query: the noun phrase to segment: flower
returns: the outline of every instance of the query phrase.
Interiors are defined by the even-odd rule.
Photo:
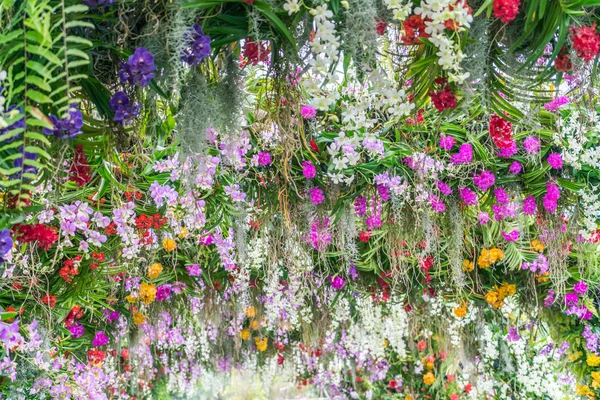
[[[593,353],[589,353],[587,356],[586,361],[587,365],[591,367],[595,367],[600,366],[600,357]]]
[[[468,163],[472,160],[472,145],[468,143],[465,143],[459,148],[459,152],[451,156],[450,161],[454,164],[458,165]]]
[[[369,239],[370,239],[371,233],[370,231],[364,231],[359,234],[359,239],[361,242],[368,243]]]
[[[490,118],[489,127],[489,131],[493,141],[496,146],[501,149],[506,149],[510,148],[515,145],[512,139],[512,123],[497,115],[493,114]]]
[[[14,244],[12,239],[11,236],[11,231],[7,229],[3,229],[1,230],[0,231],[0,263],[4,262],[4,258],[3,256],[10,252],[12,249]]]
[[[507,242],[516,242],[519,238],[519,231],[515,229],[508,233],[507,233],[503,231],[501,232],[504,238]]]
[[[455,315],[459,318],[462,318],[466,316],[468,310],[468,306],[467,303],[463,303],[461,306],[457,307],[455,307],[453,311]]]
[[[80,322],[76,322],[72,324],[67,328],[71,334],[71,338],[76,339],[82,336],[85,332],[85,330],[83,326]]]
[[[145,304],[149,304],[153,302],[154,301],[156,297],[157,289],[155,284],[149,284],[145,282],[140,283],[139,292],[139,297],[141,301]]]
[[[431,372],[427,372],[423,377],[423,381],[426,385],[431,386],[435,381],[435,377],[433,373]]]
[[[184,62],[192,66],[197,65],[205,60],[211,53],[211,48],[210,44],[211,40],[210,36],[204,34],[201,28],[198,24],[194,24],[189,31],[189,36],[188,47],[184,49],[180,58]]]
[[[587,290],[587,286],[585,282],[583,281],[579,281],[574,285],[573,289],[575,293],[581,294],[585,294]]]
[[[114,0],[83,0],[84,4],[91,8],[103,7],[107,6],[112,5],[114,4]]]
[[[441,193],[446,196],[448,196],[452,194],[452,190],[449,185],[444,182],[440,180],[440,181],[437,182],[437,187],[440,192]]]
[[[489,250],[487,249],[483,249],[478,260],[478,266],[481,268],[489,268],[493,264],[500,261],[504,258],[504,253],[498,248],[495,247]]]
[[[162,244],[164,250],[168,252],[172,252],[173,251],[177,248],[177,244],[174,239],[170,238],[164,238]]]
[[[132,122],[134,118],[138,116],[140,111],[141,105],[138,103],[131,104],[129,97],[122,91],[119,91],[114,94],[109,103],[110,108],[115,112],[115,116],[113,117],[113,121],[120,123],[122,125],[128,125]]]
[[[565,96],[560,96],[547,103],[543,106],[546,110],[551,111],[555,111],[557,110],[562,106],[570,103],[569,99]]]
[[[240,331],[240,336],[242,339],[243,340],[247,340],[251,337],[250,332],[247,328],[245,328]]]
[[[268,152],[260,152],[258,155],[257,160],[258,158],[258,164],[261,166],[266,166],[271,164],[272,163],[271,154]]]
[[[518,330],[514,327],[510,327],[508,332],[507,337],[509,341],[514,342],[518,341],[522,338],[521,337],[518,332]]]
[[[537,206],[535,198],[532,194],[524,199],[523,206],[523,213],[526,215],[533,215],[535,214],[537,210]]]
[[[335,276],[329,276],[328,279],[329,280],[332,287],[333,288],[336,290],[340,290],[344,287],[345,283],[344,279],[341,276],[337,275]]]
[[[142,47],[136,49],[134,53],[129,57],[127,62],[121,62],[121,69],[119,72],[119,76],[122,83],[128,82],[129,84],[134,85],[138,84],[143,87],[148,85],[155,75],[154,70],[155,70],[154,59],[153,55],[146,49]]]
[[[258,350],[262,352],[266,350],[267,349],[268,339],[267,337],[260,339],[257,337],[255,339],[255,344]]]
[[[315,177],[316,175],[316,167],[312,164],[313,163],[309,160],[302,162],[302,168],[303,174],[306,179],[311,179]]]
[[[141,312],[137,311],[133,313],[133,321],[136,326],[138,326],[143,324],[146,322],[146,318]]]
[[[317,112],[315,107],[308,105],[306,105],[302,107],[301,114],[303,118],[308,119],[312,119],[316,116],[316,112]]]
[[[455,143],[455,139],[451,136],[446,135],[441,138],[439,142],[440,147],[448,151],[453,147]]]
[[[101,331],[97,332],[94,338],[91,343],[92,345],[96,347],[100,347],[105,345],[109,343],[109,339],[106,335],[104,331]]]
[[[546,185],[547,191],[543,198],[543,205],[548,213],[553,214],[556,212],[557,204],[560,197],[560,192],[559,188],[555,184],[551,182],[547,182]]]
[[[321,204],[324,200],[325,198],[322,190],[318,187],[314,187],[309,190],[310,199],[311,201],[315,206]]]
[[[477,203],[477,195],[471,190],[467,188],[459,188],[459,193],[462,200],[468,205],[476,205]]]
[[[509,168],[509,172],[514,175],[516,175],[520,173],[522,169],[522,164],[517,161],[513,161]]]
[[[495,176],[492,171],[488,170],[484,170],[481,174],[473,176],[473,181],[476,186],[482,191],[486,191],[495,184]]]
[[[493,5],[493,16],[499,19],[505,24],[507,24],[514,20],[518,14],[519,10],[520,2],[519,0],[494,0]]]
[[[452,90],[450,86],[446,86],[443,90],[435,92],[430,93],[431,100],[435,107],[440,113],[446,110],[456,108],[457,104],[456,96]]]
[[[548,157],[547,162],[548,160],[549,165],[554,169],[561,169],[563,165],[562,159],[560,154],[556,153],[551,153]]]
[[[537,239],[533,239],[530,244],[535,252],[542,253],[544,250],[544,243]]]
[[[57,138],[62,139],[72,139],[81,133],[81,128],[83,125],[83,116],[81,112],[73,106],[69,110],[67,114],[63,119],[58,119],[55,115],[50,115],[49,118],[52,123],[53,127],[49,128],[45,127],[42,131],[47,135],[53,135]]]
[[[533,154],[538,152],[540,146],[540,142],[536,137],[532,136],[528,136],[523,142],[523,146],[528,154]]]
[[[159,276],[163,269],[163,266],[159,263],[154,263],[148,267],[147,273],[147,277],[150,279],[155,279]]]
[[[202,268],[201,270],[198,264],[193,264],[191,265],[186,266],[186,270],[188,271],[188,275],[191,276],[198,276],[202,275]]]
[[[578,57],[588,62],[595,58],[600,53],[600,36],[596,31],[596,22],[591,26],[583,26],[576,28],[570,28],[572,45]]]
[[[464,260],[463,261],[463,267],[462,267],[464,272],[470,272],[474,270],[474,262],[466,259]]]

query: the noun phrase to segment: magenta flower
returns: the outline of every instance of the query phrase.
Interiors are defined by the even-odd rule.
[[[513,156],[518,152],[518,148],[516,144],[516,142],[512,141],[510,147],[504,148],[500,148],[497,154],[499,156],[497,157],[505,158],[509,158]]]
[[[308,105],[306,105],[302,107],[301,113],[303,118],[307,119],[311,119],[315,117],[316,115],[316,111],[315,107]]]
[[[527,153],[532,154],[537,153],[539,149],[540,145],[540,144],[539,140],[535,137],[533,136],[529,136],[524,140],[523,145]]]
[[[199,244],[201,245],[208,246],[212,244],[214,239],[212,234],[206,234],[202,236],[201,236],[199,240]]]
[[[306,179],[311,179],[315,177],[316,175],[316,168],[309,159],[306,161],[302,163],[303,174]]]
[[[566,307],[575,306],[578,304],[579,299],[576,293],[567,293],[565,296],[564,300]]]
[[[344,287],[345,283],[344,279],[340,276],[339,275],[334,277],[330,276],[328,278],[332,287],[336,290],[340,290]]]
[[[446,211],[446,207],[444,203],[437,197],[434,195],[430,195],[429,199],[432,209],[438,214],[443,212]]]
[[[537,206],[535,198],[532,194],[524,199],[523,208],[523,213],[526,215],[533,215],[535,214],[537,210]]]
[[[459,193],[462,200],[468,205],[476,205],[477,203],[477,195],[471,190],[467,188],[459,188]]]
[[[509,199],[510,200],[508,195],[504,189],[500,187],[496,188],[493,192],[494,193],[497,203],[500,204],[504,205],[509,203]]]
[[[318,187],[314,187],[309,190],[309,193],[311,201],[314,205],[318,205],[322,203],[323,202],[325,198],[322,190]]]
[[[265,166],[270,165],[272,161],[270,153],[266,152],[260,152],[258,155],[258,164],[261,166]]]
[[[587,290],[587,286],[585,282],[584,281],[580,281],[576,283],[573,288],[574,292],[580,294],[585,294]]]
[[[71,334],[72,339],[76,339],[80,337],[84,334],[85,330],[83,326],[80,322],[76,322],[67,328]]]
[[[202,270],[199,266],[198,264],[193,264],[185,267],[188,272],[188,275],[191,276],[198,276],[202,275]]]
[[[388,200],[389,200],[390,194],[388,187],[384,185],[380,184],[378,185],[377,186],[377,190],[381,199],[385,202]]]
[[[361,195],[356,198],[354,202],[354,206],[356,215],[360,217],[366,215],[367,207],[367,198]]]
[[[484,225],[491,220],[490,215],[486,212],[483,211],[478,213],[478,219],[480,224],[483,225]]]
[[[509,170],[509,172],[514,175],[518,175],[522,170],[522,164],[517,161],[515,161],[510,165]]]
[[[519,341],[521,337],[518,332],[518,330],[514,327],[510,327],[507,336],[508,340],[514,342]]]
[[[472,160],[472,145],[468,143],[465,143],[459,148],[459,152],[451,156],[450,161],[454,164],[458,165],[468,163]]]
[[[440,147],[448,151],[453,147],[455,143],[455,139],[451,136],[445,136],[441,138],[439,142]]]
[[[484,170],[481,174],[473,176],[473,181],[476,186],[482,191],[487,191],[490,187],[494,185],[495,181],[495,176],[492,171],[488,170]]]
[[[105,345],[109,343],[109,339],[104,332],[105,331],[101,331],[97,332],[91,344],[96,347],[104,346]]]
[[[564,96],[560,96],[547,103],[543,106],[546,110],[551,111],[555,111],[563,105],[567,104],[571,101],[566,97]]]
[[[441,193],[446,196],[450,196],[448,195],[452,194],[452,190],[449,185],[440,180],[440,181],[437,182],[437,187],[440,192]]]
[[[549,290],[546,297],[544,301],[544,305],[545,307],[549,307],[554,303],[555,299],[555,294],[553,290]]]
[[[547,212],[554,214],[558,205],[557,203],[560,196],[560,191],[557,185],[556,185],[551,182],[547,182],[546,187],[547,191],[543,198],[543,205]]]
[[[557,153],[551,153],[548,157],[547,162],[548,160],[549,165],[554,169],[560,169],[563,167],[563,163],[561,155]]]
[[[501,232],[504,238],[507,242],[516,242],[519,238],[519,234],[518,230],[514,230],[509,233],[505,233],[504,231]]]

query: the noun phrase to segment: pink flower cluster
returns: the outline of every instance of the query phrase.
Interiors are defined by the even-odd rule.
[[[452,155],[450,161],[454,164],[458,165],[468,163],[472,160],[472,145],[468,143],[466,143],[462,145],[461,146],[458,153]]]

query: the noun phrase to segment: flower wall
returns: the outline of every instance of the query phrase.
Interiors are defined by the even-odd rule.
[[[599,302],[600,266],[600,114],[597,72],[600,49],[597,2],[542,0],[441,1],[359,0],[30,0],[0,2],[0,273],[0,397],[12,399],[330,398],[337,399],[576,399],[600,396]]]

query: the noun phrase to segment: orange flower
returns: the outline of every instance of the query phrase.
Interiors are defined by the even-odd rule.
[[[423,377],[423,381],[426,385],[431,386],[435,381],[435,377],[433,373],[431,372],[427,372]]]

